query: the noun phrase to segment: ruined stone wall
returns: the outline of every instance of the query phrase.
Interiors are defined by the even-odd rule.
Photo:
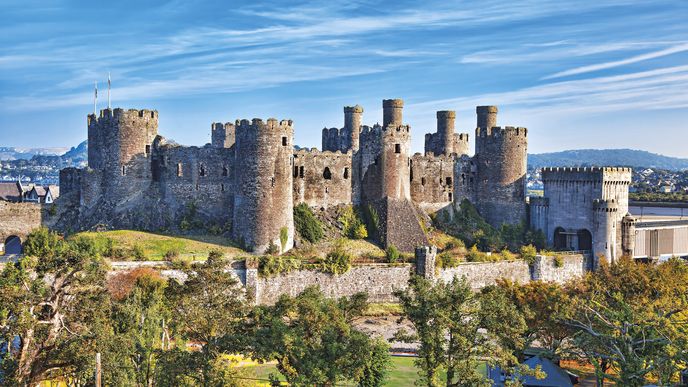
[[[352,152],[343,153],[339,151],[333,152],[321,152],[314,148],[310,150],[302,149],[294,153],[293,178],[293,192],[294,204],[305,203],[311,207],[324,208],[341,204],[351,204],[353,183],[352,172]]]
[[[510,127],[476,128],[476,153],[474,157],[477,171],[476,188],[476,206],[481,215],[493,226],[498,227],[503,223],[512,224],[517,224],[525,220],[526,214],[526,205],[525,201],[526,191],[527,155],[527,129]]]
[[[216,123],[211,123],[211,143],[213,147],[222,148],[229,148],[233,146],[235,142],[235,125],[232,123],[223,123],[220,122]]]
[[[0,201],[0,243],[4,243],[9,236],[18,236],[23,243],[27,235],[33,230],[40,227],[45,219],[49,216],[43,208],[43,205],[34,203],[17,203]]]
[[[354,203],[357,204],[364,202],[378,200],[383,197],[382,181],[383,177],[382,160],[382,151],[383,147],[382,140],[382,129],[378,124],[372,127],[363,126],[360,137],[360,147],[359,151],[354,157],[354,167],[356,168],[361,181],[358,195],[354,194]]]
[[[189,147],[172,144],[166,144],[163,138],[158,137],[155,142],[152,159],[152,173],[153,181],[159,189],[160,199],[165,202],[170,211],[169,217],[170,227],[179,222],[180,218],[187,215],[192,205],[196,210],[197,220],[203,221],[205,225],[224,227],[231,221],[234,195],[234,171],[233,167],[234,159],[234,149],[207,145],[203,147],[193,146]]]
[[[411,183],[411,197],[414,202],[418,204],[437,203],[447,203],[453,201],[454,179],[454,157],[442,155],[438,156],[430,155],[423,155],[416,153],[411,158],[410,185]]]
[[[233,213],[233,238],[252,250],[261,254],[272,243],[283,251],[290,249],[293,245],[294,226],[293,221],[293,129],[291,121],[284,120],[279,122],[275,119],[268,119],[266,123],[259,119],[253,119],[253,121],[241,120],[236,126],[235,162],[236,174],[235,203]],[[281,228],[286,228],[288,237],[283,246],[280,240],[280,232]]]
[[[477,173],[477,168],[475,164],[474,158],[465,155],[454,160],[454,203],[458,206],[465,198],[475,204]]]

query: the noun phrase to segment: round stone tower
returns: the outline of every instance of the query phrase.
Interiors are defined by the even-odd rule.
[[[519,127],[496,127],[496,107],[478,107],[478,127],[476,131],[476,152],[475,159],[477,172],[476,197],[477,206],[480,213],[490,224],[496,227],[500,227],[502,223],[513,224],[518,224],[525,220],[526,212],[526,202],[527,142],[527,129]]]
[[[454,152],[454,141],[455,121],[456,115],[455,111],[437,111],[437,133],[439,136],[441,151],[440,153],[446,154],[450,154]]]
[[[622,254],[629,257],[633,257],[635,248],[636,232],[636,225],[637,219],[628,213],[622,220]]]
[[[278,121],[272,117],[265,122],[259,119],[237,121],[236,126],[235,160],[236,166],[236,189],[233,219],[233,237],[248,249],[257,253],[264,253],[272,243],[282,252],[289,250],[293,245],[294,228],[293,219],[292,167],[293,163],[293,128],[291,120]]]
[[[476,106],[477,120],[477,128],[491,128],[497,126],[497,116],[498,110],[497,106]]]
[[[355,153],[359,148],[359,141],[362,118],[362,114],[365,110],[359,104],[354,106],[348,106],[344,107],[344,126],[345,132],[349,137],[349,143],[347,149],[342,149],[343,152],[351,148]]]
[[[617,257],[616,233],[618,210],[618,203],[613,199],[595,199],[593,203],[593,268],[596,269],[599,267],[599,257],[603,256],[612,263]]]
[[[398,126],[402,125],[403,117],[402,112],[404,103],[402,99],[387,99],[383,101],[383,127],[392,126]]]

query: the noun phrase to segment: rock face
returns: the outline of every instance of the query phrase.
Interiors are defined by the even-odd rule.
[[[98,225],[114,228],[132,228],[155,231],[204,227],[215,231],[228,232],[248,249],[261,254],[272,244],[285,252],[294,244],[293,206],[303,202],[318,210],[340,205],[368,205],[376,209],[379,216],[381,242],[408,252],[427,241],[418,219],[418,208],[436,212],[468,197],[488,221],[496,226],[506,223],[519,223],[525,219],[525,178],[526,130],[522,128],[495,128],[497,107],[477,107],[476,156],[468,157],[468,134],[455,134],[455,111],[437,112],[437,132],[426,136],[426,155],[410,155],[410,126],[403,123],[403,101],[399,99],[383,100],[383,125],[362,126],[363,108],[357,105],[344,108],[344,128],[322,129],[323,150],[294,150],[292,121],[286,120],[238,120],[233,123],[212,123],[210,143],[202,147],[180,146],[158,135],[158,112],[153,110],[104,109],[99,116],[88,115],[88,168],[67,168],[60,172],[61,204],[68,207],[57,225],[64,230],[88,229]]]

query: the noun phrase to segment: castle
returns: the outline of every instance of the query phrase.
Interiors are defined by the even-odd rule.
[[[534,227],[542,229],[553,243],[556,234],[561,239],[559,226],[590,229],[592,234],[605,233],[601,240],[610,240],[611,226],[615,231],[618,217],[609,218],[605,225],[574,223],[575,214],[558,212],[561,196],[552,196],[547,181],[566,181],[573,184],[575,179],[563,175],[581,174],[580,184],[590,184],[589,193],[582,198],[585,208],[594,206],[595,211],[616,206],[618,213],[624,214],[628,208],[618,204],[627,198],[627,184],[618,184],[618,191],[600,190],[593,178],[583,176],[585,174],[564,170],[545,171],[546,197],[533,199],[533,208],[529,217],[526,197],[527,128],[497,126],[497,106],[479,106],[476,108],[475,155],[469,156],[469,134],[455,132],[455,111],[437,111],[437,132],[425,134],[425,154],[410,154],[411,126],[403,123],[403,101],[399,99],[384,100],[382,125],[362,125],[364,109],[357,105],[344,107],[344,127],[322,129],[322,149],[294,149],[292,120],[238,120],[233,123],[212,123],[211,143],[201,147],[181,146],[158,135],[158,112],[153,110],[101,109],[100,116],[88,115],[88,167],[83,169],[68,168],[60,172],[60,183],[63,203],[70,204],[72,209],[61,223],[73,229],[89,229],[100,224],[114,228],[172,230],[191,216],[205,225],[231,231],[231,236],[250,250],[262,254],[272,243],[284,252],[294,245],[293,207],[302,202],[317,210],[339,205],[370,205],[379,216],[380,241],[385,246],[394,245],[405,252],[428,242],[419,220],[423,214],[452,208],[466,198],[473,203],[483,217],[495,227],[529,221]],[[595,242],[595,252],[617,255],[617,250],[599,248]],[[630,181],[630,173],[621,170],[617,180]],[[607,188],[607,179],[598,183]]]

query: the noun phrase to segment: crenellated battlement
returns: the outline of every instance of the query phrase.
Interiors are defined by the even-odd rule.
[[[140,109],[131,109],[125,110],[121,108],[109,109],[105,109],[101,109],[97,118],[94,114],[89,114],[87,117],[87,121],[89,126],[96,124],[100,124],[112,121],[113,120],[120,120],[125,119],[139,121],[137,120],[148,121],[153,120],[157,122],[158,118],[158,110]]]
[[[363,107],[359,105],[354,105],[356,106],[345,106],[344,108],[344,112],[347,113],[363,113],[364,111]]]
[[[278,120],[274,118],[270,118],[265,121],[260,118],[253,118],[252,120],[244,119],[239,119],[235,121],[235,127],[237,131],[248,132],[255,131],[276,130],[283,131],[287,131],[291,132],[293,129],[293,120]]]
[[[632,172],[632,168],[626,167],[543,167],[541,172],[592,172],[596,173],[601,172]]]
[[[618,212],[618,202],[614,199],[593,199],[593,210],[599,212],[606,212],[610,213],[614,212]]]
[[[318,156],[325,156],[325,157],[329,156],[333,157],[348,156],[352,156],[352,151],[343,152],[339,150],[333,151],[325,150],[327,151],[322,151],[317,148],[313,147],[314,148],[302,148],[294,152],[295,157]]]
[[[520,127],[514,127],[510,126],[502,127],[494,126],[496,127],[480,127],[476,128],[476,137],[481,138],[493,138],[516,137],[527,137],[528,128]]]

